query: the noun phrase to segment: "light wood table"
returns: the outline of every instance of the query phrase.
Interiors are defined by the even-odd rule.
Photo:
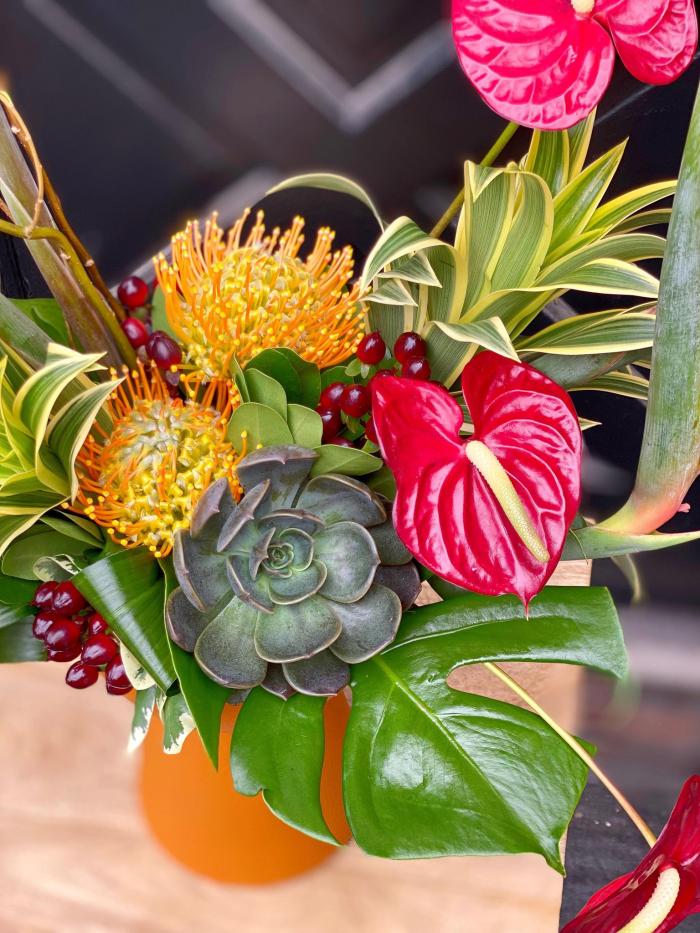
[[[309,874],[295,880],[261,888],[221,885],[189,874],[158,848],[142,822],[137,794],[138,757],[125,753],[131,707],[99,689],[72,691],[63,684],[65,665],[39,664],[0,667],[0,932],[7,933],[272,933],[358,933],[555,933],[563,881],[536,856],[391,862],[368,857],[351,845]]]

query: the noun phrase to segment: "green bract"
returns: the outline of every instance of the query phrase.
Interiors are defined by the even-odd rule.
[[[226,481],[218,481],[205,492],[193,516],[191,528],[176,537],[173,560],[180,587],[171,594],[165,610],[170,638],[185,651],[192,652],[203,671],[214,681],[232,689],[245,690],[261,684],[271,692],[285,697],[296,691],[311,695],[332,695],[349,683],[350,665],[366,661],[394,640],[404,608],[412,605],[420,586],[417,569],[396,535],[383,501],[362,483],[348,477],[329,474],[309,477],[318,454],[302,447],[284,446],[262,449],[246,457],[237,469],[245,495],[235,504]]]

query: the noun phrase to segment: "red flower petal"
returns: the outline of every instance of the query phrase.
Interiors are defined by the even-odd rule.
[[[669,867],[675,868],[680,874],[680,888],[674,907],[655,933],[668,933],[692,913],[700,912],[700,776],[695,776],[686,781],[667,823],[657,841],[634,871],[611,882],[595,894],[576,917],[563,928],[561,933],[615,933],[631,921],[642,909],[652,896],[660,872]]]
[[[595,11],[609,26],[618,52],[627,69],[639,80],[651,84],[663,84],[670,83],[681,75],[689,65],[697,46],[698,36],[697,19],[693,0],[604,0],[598,0]]]
[[[458,436],[464,418],[458,403],[441,387],[406,379],[388,378],[373,382],[373,418],[382,453],[398,484],[393,519],[402,541],[425,566],[456,585],[488,595],[516,594],[526,603],[543,587],[559,560],[567,531],[576,513],[580,499],[581,435],[573,405],[565,391],[535,369],[490,352],[482,352],[466,367],[463,376],[464,395],[476,429],[472,439],[484,442],[506,471],[517,492],[528,517],[550,554],[546,564],[537,560],[521,540],[483,476],[464,455],[468,439]]]
[[[614,50],[610,38],[600,24],[590,17],[576,15],[569,0],[452,0],[453,33],[462,68],[490,107],[506,119],[528,126],[552,130],[568,128],[586,117],[598,103],[609,83],[614,65]]]

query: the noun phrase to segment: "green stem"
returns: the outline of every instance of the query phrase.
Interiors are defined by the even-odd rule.
[[[591,770],[619,804],[651,847],[655,844],[657,838],[638,812],[622,793],[602,771],[578,740],[557,723],[524,689],[499,666],[491,662],[485,662],[485,667],[530,707],[530,709],[543,719]]]
[[[509,122],[482,160],[480,164],[485,167],[491,166],[519,128],[519,123]],[[465,191],[464,186],[431,231],[431,236],[438,238],[444,232],[463,206],[465,198]]]

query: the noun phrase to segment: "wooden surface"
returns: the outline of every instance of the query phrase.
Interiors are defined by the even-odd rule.
[[[392,862],[371,858],[349,846],[306,877],[264,888],[222,886],[187,873],[159,849],[142,824],[136,790],[139,759],[125,752],[131,705],[94,688],[84,693],[70,690],[63,684],[64,665],[42,664],[0,668],[0,757],[0,930],[4,933],[197,933],[272,933],[276,931],[314,933],[361,931],[395,933],[553,933],[557,929],[562,880],[536,856]]]

